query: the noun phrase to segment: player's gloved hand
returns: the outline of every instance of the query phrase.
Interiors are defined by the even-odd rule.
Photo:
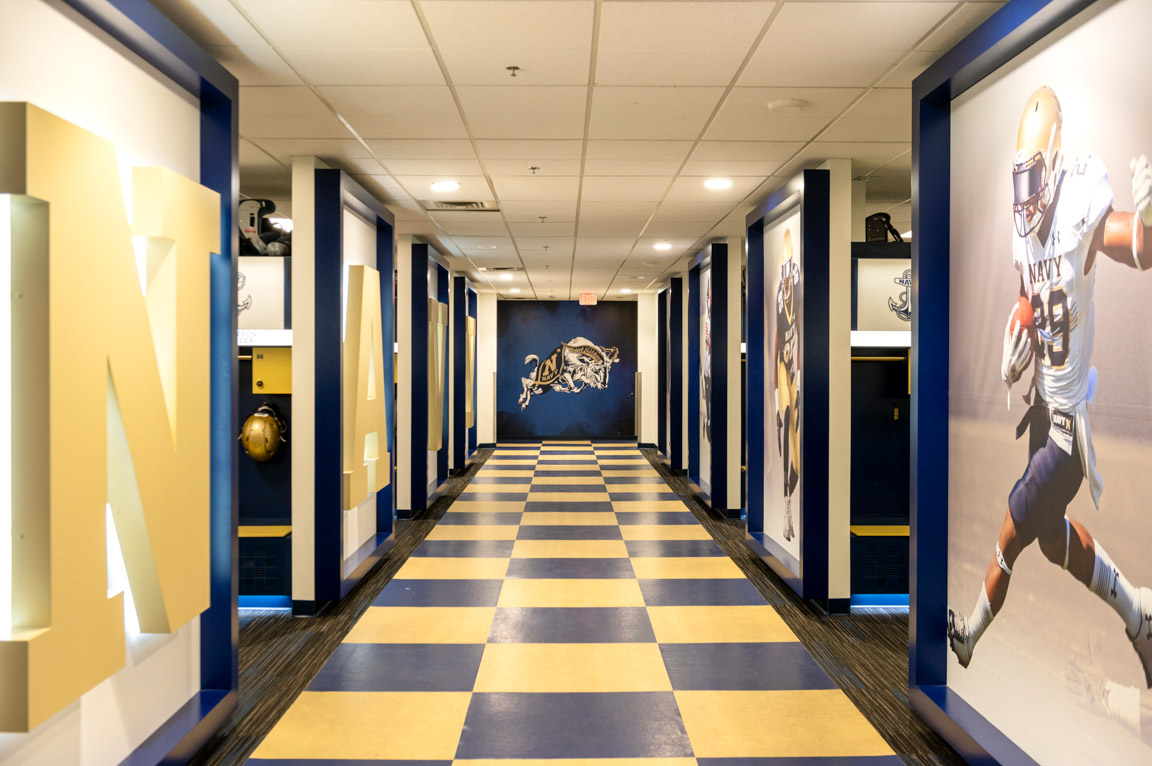
[[[1031,341],[1029,335],[1019,323],[1015,321],[1011,311],[1005,329],[1002,363],[1002,378],[1009,387],[1019,380],[1031,359]]]
[[[1141,221],[1146,228],[1152,226],[1152,163],[1145,155],[1141,155],[1132,159],[1130,165],[1132,177],[1132,192],[1136,209]]]
[[[1105,702],[1105,692],[1107,680],[1094,656],[1094,653],[1090,645],[1087,661],[1074,656],[1070,659],[1065,670],[1066,689],[1083,705],[1092,709],[1099,714],[1108,714]]]

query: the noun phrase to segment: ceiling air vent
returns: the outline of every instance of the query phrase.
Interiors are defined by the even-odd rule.
[[[426,211],[499,212],[499,205],[494,201],[444,201],[423,200],[419,202]]]
[[[480,267],[479,271],[486,273],[501,272],[515,272],[521,270],[516,267]]]

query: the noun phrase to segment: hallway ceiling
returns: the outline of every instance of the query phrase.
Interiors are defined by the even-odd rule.
[[[151,0],[238,77],[241,85],[240,164],[242,194],[273,199],[290,216],[291,156],[311,154],[350,173],[395,212],[398,232],[412,234],[445,252],[454,267],[472,272],[480,289],[497,289],[503,297],[575,299],[583,291],[617,299],[660,284],[689,257],[715,238],[744,235],[744,215],[797,172],[829,158],[852,158],[854,177],[867,179],[867,212],[888,211],[900,232],[911,228],[911,80],[1000,7],[1003,2],[803,2],[630,2],[607,0]],[[425,211],[429,202],[487,201],[500,211]],[[478,271],[484,267],[518,269],[510,281],[499,281]],[[792,99],[806,102],[800,111],[772,110],[767,104]],[[712,191],[703,182],[712,176],[732,179],[731,188]],[[459,181],[458,191],[433,192],[432,182]]]

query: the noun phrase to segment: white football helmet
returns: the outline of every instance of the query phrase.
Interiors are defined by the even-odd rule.
[[[1062,114],[1060,104],[1052,87],[1042,86],[1030,95],[1019,125],[1016,153],[1013,168],[1014,201],[1013,210],[1016,231],[1022,237],[1034,232],[1038,227],[1053,196],[1060,172],[1062,160],[1061,146]]]

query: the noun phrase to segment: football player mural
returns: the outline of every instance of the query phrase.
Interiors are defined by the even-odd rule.
[[[1093,401],[1098,382],[1092,356],[1095,318],[1093,299],[1097,268],[1143,270],[1152,265],[1152,164],[1144,155],[1130,160],[1131,186],[1136,212],[1114,210],[1112,189],[1103,161],[1093,154],[1076,154],[1067,162],[1062,147],[1063,114],[1056,92],[1045,85],[1028,96],[1019,125],[1011,177],[1014,193],[1011,259],[1019,277],[1019,301],[1004,326],[1001,378],[1010,391],[1022,392],[1028,406],[1016,437],[1028,431],[1028,459],[1021,476],[1007,494],[1007,509],[975,604],[968,617],[949,609],[947,629],[952,651],[965,669],[972,662],[976,645],[1004,605],[1018,557],[1035,541],[1050,564],[1066,570],[1117,613],[1142,669],[1146,687],[1152,687],[1152,590],[1133,584],[1081,521],[1066,514],[1068,506],[1083,486],[1098,510],[1104,485],[1094,450],[1088,404]],[[1043,566],[1030,559],[1019,566]]]
[[[783,493],[785,500],[785,517],[783,533],[786,540],[791,540],[794,535],[791,500],[800,479],[799,425],[799,325],[797,321],[796,288],[800,273],[793,256],[792,232],[786,227],[783,233],[780,279],[776,297],[776,333],[775,340],[777,428],[778,451],[783,456]]]
[[[700,280],[705,283],[704,305],[702,309],[703,329],[702,335],[703,341],[703,352],[701,358],[701,392],[703,420],[702,425],[702,433],[705,440],[711,444],[711,359],[712,355],[711,336],[711,318],[712,296],[711,273],[710,271]]]

